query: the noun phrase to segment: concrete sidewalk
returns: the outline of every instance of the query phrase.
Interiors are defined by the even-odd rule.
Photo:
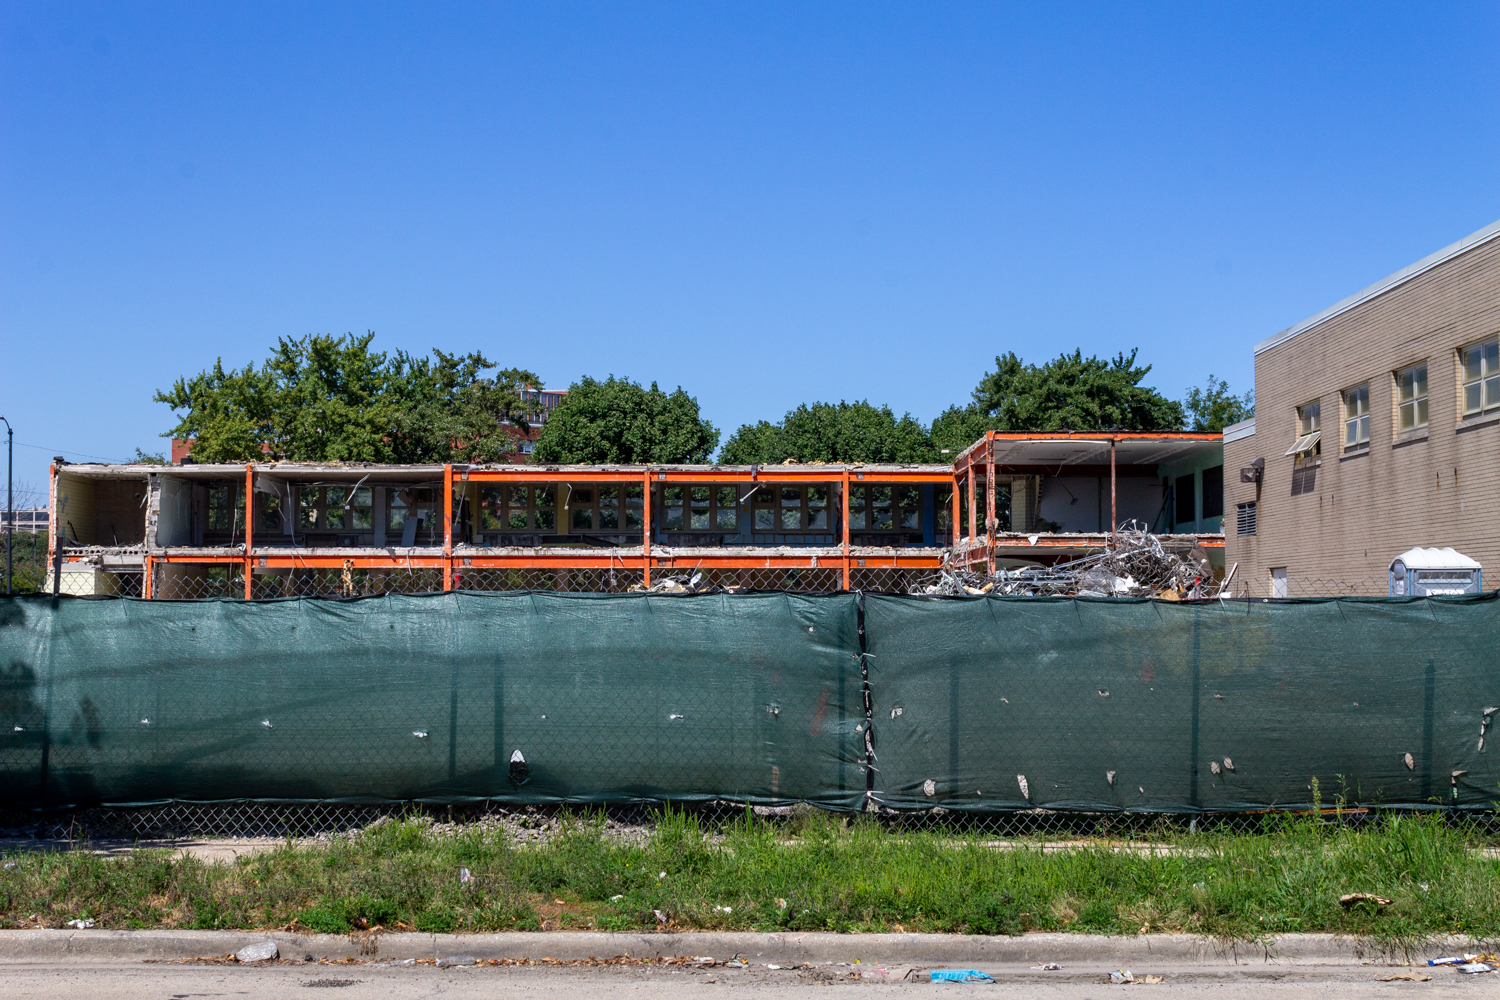
[[[154,930],[43,930],[0,931],[0,964],[124,963],[222,957],[254,942],[275,941],[282,960],[349,960],[368,962],[465,956],[481,959],[548,959],[710,957],[723,961],[737,955],[755,965],[815,963],[1030,966],[1043,963],[1116,967],[1151,963],[1207,967],[1324,967],[1418,963],[1436,955],[1495,950],[1495,946],[1460,939],[1436,938],[1414,945],[1409,953],[1364,940],[1325,934],[1294,934],[1268,938],[1261,942],[1222,941],[1187,935],[1156,934],[1133,936],[1038,933],[1009,937],[914,934],[756,933],[608,933],[562,932],[453,935],[411,933],[328,935],[277,932]]]

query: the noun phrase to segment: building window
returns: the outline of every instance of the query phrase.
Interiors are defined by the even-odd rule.
[[[412,544],[417,544],[420,536],[430,542],[440,530],[437,509],[439,502],[439,492],[429,487],[390,487],[386,489],[387,501],[386,531],[388,539],[401,540],[405,538],[405,530],[409,519],[416,520],[412,532]]]
[[[997,533],[1013,531],[1012,518],[1012,481],[997,481],[995,488],[996,519],[998,523]],[[979,533],[985,533],[986,483],[983,476],[976,476],[975,487],[976,526]],[[967,484],[960,488],[960,537],[968,537],[969,509]],[[851,522],[854,518],[851,505]]]
[[[1483,343],[1467,348],[1463,352],[1463,415],[1468,416],[1482,412],[1500,404],[1500,338],[1493,338]]]
[[[1286,454],[1294,458],[1292,496],[1313,492],[1315,485],[1316,469],[1320,463],[1321,447],[1320,412],[1320,402],[1314,401],[1297,408],[1298,436]]]
[[[482,531],[501,531],[514,532],[529,531],[552,532],[556,530],[555,489],[549,485],[505,485],[482,488],[480,496],[480,526]]]
[[[1237,504],[1236,531],[1237,536],[1252,536],[1257,534],[1257,501],[1252,501],[1245,503]]]
[[[862,531],[921,531],[920,514],[921,507],[920,486],[850,486],[850,529]]]
[[[571,530],[612,532],[625,531],[642,531],[644,523],[644,487],[636,485],[601,484],[596,486],[570,486],[566,504],[569,514]],[[686,492],[677,487],[678,494]],[[695,494],[699,488],[692,488]]]
[[[831,531],[831,515],[829,510],[830,490],[826,485],[761,486],[751,496],[754,530],[759,532],[790,531]]]
[[[373,491],[367,487],[355,488],[336,486],[305,486],[297,489],[299,504],[298,528],[303,531],[360,532],[373,530]]]
[[[212,532],[229,531],[243,530],[243,500],[238,484],[216,484],[208,487],[207,508],[207,530]]]
[[[1343,395],[1345,429],[1344,440],[1344,451],[1367,449],[1369,444],[1369,388],[1366,384],[1347,390]]]
[[[283,526],[282,517],[283,497],[262,494],[258,498],[258,530],[280,532]]]
[[[1174,510],[1176,524],[1181,525],[1197,521],[1195,497],[1195,476],[1190,473],[1176,478],[1174,486],[1175,497]]]
[[[1223,475],[1223,465],[1202,470],[1202,507],[1201,518],[1206,519],[1222,517],[1224,510]]]
[[[713,531],[734,532],[738,531],[738,499],[734,486],[692,486],[688,487],[668,487],[663,490],[665,509],[665,529],[671,531]]]
[[[1425,427],[1428,423],[1428,401],[1427,366],[1425,363],[1402,371],[1397,374],[1398,394],[1398,429],[1403,432]]]
[[[951,538],[952,524],[952,496],[953,492],[951,487],[941,488],[935,489],[935,520],[936,534],[939,544],[948,544],[943,540]]]

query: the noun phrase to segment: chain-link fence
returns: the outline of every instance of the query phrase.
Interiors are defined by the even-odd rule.
[[[138,570],[121,571],[101,568],[88,563],[65,563],[58,581],[57,592],[63,595],[82,597],[141,597],[143,592],[144,573]],[[52,570],[48,567],[41,592],[47,593],[52,591]],[[17,593],[26,592],[17,587]]]
[[[256,569],[252,574],[252,599],[265,600],[294,597],[349,598],[375,595],[432,593],[444,590],[441,568],[357,568],[351,560],[347,566],[326,568]],[[833,593],[843,590],[842,569],[837,567],[709,568],[687,565],[652,569],[653,589],[666,592],[747,591],[780,591],[794,593]],[[452,572],[452,590],[479,592],[539,591],[574,593],[627,593],[644,589],[644,573],[638,568],[496,568],[455,565]],[[153,598],[169,600],[210,599],[241,599],[245,596],[243,564],[156,563],[153,576]],[[850,590],[872,593],[911,593],[938,581],[941,570],[886,567],[855,567],[850,570]],[[82,573],[64,573],[62,593],[74,595],[141,596],[142,574],[107,574],[104,583]]]
[[[1138,842],[1167,844],[1201,833],[1261,835],[1284,828],[1287,823],[1315,820],[1322,825],[1360,828],[1396,815],[1439,815],[1446,825],[1487,843],[1500,842],[1500,813],[1440,810],[1345,808],[1227,813],[1151,813],[1027,810],[992,812],[954,812],[939,808],[917,811],[874,810],[838,813],[809,806],[766,807],[731,801],[659,806],[611,805],[591,808],[548,805],[517,806],[487,800],[446,806],[411,802],[380,804],[248,802],[173,802],[135,807],[109,807],[57,812],[0,811],[0,835],[74,841],[212,838],[319,839],[356,831],[387,820],[422,818],[459,827],[479,824],[514,826],[532,831],[559,830],[571,820],[603,819],[608,827],[649,834],[668,809],[689,814],[711,835],[751,817],[794,837],[809,820],[825,820],[844,825],[873,824],[890,833],[922,833],[987,841],[1045,841],[1082,845],[1101,842]]]
[[[1278,598],[1299,599],[1357,597],[1390,597],[1390,583],[1388,575],[1368,576],[1360,579],[1327,577],[1309,578],[1289,574],[1283,577],[1248,579],[1233,578],[1225,592],[1225,596],[1239,598],[1264,599]],[[1486,593],[1500,585],[1493,573],[1486,570],[1481,588]]]
[[[1302,578],[1292,577],[1276,580],[1232,580],[1225,593],[1226,597],[1259,599],[1278,598],[1302,599],[1307,598],[1368,597],[1385,597],[1389,595],[1388,579],[1382,576],[1351,580],[1332,578]]]
[[[455,567],[453,574],[453,590],[486,592],[527,591],[548,591],[572,593],[623,593],[641,589],[644,576],[642,570],[619,567],[601,568],[557,568],[543,569],[523,568],[507,569]]]

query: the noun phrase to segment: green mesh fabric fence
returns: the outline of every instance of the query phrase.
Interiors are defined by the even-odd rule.
[[[1431,804],[1489,809],[1500,796],[1500,770],[1488,744],[1491,724],[1500,722],[1500,604],[1494,596],[1414,600],[1352,599],[1284,603],[1232,602],[1186,605],[1159,601],[997,598],[959,601],[867,596],[865,619],[875,711],[878,801],[895,808],[1237,811],[1309,806],[1319,799],[1324,807]]]
[[[859,809],[869,801],[894,809],[1252,811],[1322,804],[1493,807],[1500,784],[1486,741],[1500,714],[1500,601],[1488,597],[1182,605],[1153,601],[762,594],[694,596],[509,593],[272,602],[0,599],[0,804],[24,808],[243,798],[354,803],[424,802],[597,803],[724,800]]]
[[[519,593],[370,598],[356,601],[162,602],[20,599],[0,603],[0,800],[10,805],[55,807],[162,800],[460,801],[493,797],[515,802],[689,801],[722,798],[763,803],[807,801],[833,808],[857,808],[865,796],[859,663],[847,651],[856,641],[856,603],[779,594],[685,599]]]

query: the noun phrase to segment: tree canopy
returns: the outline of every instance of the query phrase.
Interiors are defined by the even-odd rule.
[[[1253,388],[1240,397],[1230,393],[1227,381],[1209,374],[1206,386],[1202,388],[1194,387],[1189,389],[1184,404],[1188,415],[1189,429],[1196,431],[1221,432],[1227,426],[1245,420],[1254,415],[1254,395]]]
[[[570,386],[562,402],[551,412],[536,443],[532,459],[541,463],[580,464],[707,464],[718,443],[721,432],[700,416],[699,403],[679,387],[670,394],[660,390],[654,381],[647,390],[638,383],[611,375],[601,382],[587,376]]]
[[[805,463],[910,463],[935,461],[937,456],[922,423],[905,413],[898,419],[888,406],[875,407],[867,401],[803,404],[786,414],[780,423],[761,422],[741,426],[725,445],[719,460],[726,464],[776,464],[790,459]]]
[[[497,367],[478,352],[455,356],[435,349],[431,358],[371,351],[373,332],[360,336],[311,335],[300,339],[282,338],[265,363],[226,370],[220,358],[212,368],[176,381],[170,390],[156,392],[154,400],[168,405],[180,416],[177,425],[164,436],[193,439],[193,459],[200,462],[237,462],[261,460],[312,462],[363,462],[400,464],[501,461],[516,450],[513,428],[525,430],[527,407],[520,390],[542,385],[535,374],[514,368],[482,374]]]
[[[1185,419],[1182,404],[1169,399],[1151,387],[1140,384],[1152,367],[1136,365],[1137,350],[1108,360],[1074,351],[1040,365],[1027,364],[1012,351],[997,357],[995,370],[984,374],[967,407],[951,407],[934,422],[932,436],[938,449],[966,447],[988,430],[1046,431],[1114,429],[1127,430],[1180,430]]]

